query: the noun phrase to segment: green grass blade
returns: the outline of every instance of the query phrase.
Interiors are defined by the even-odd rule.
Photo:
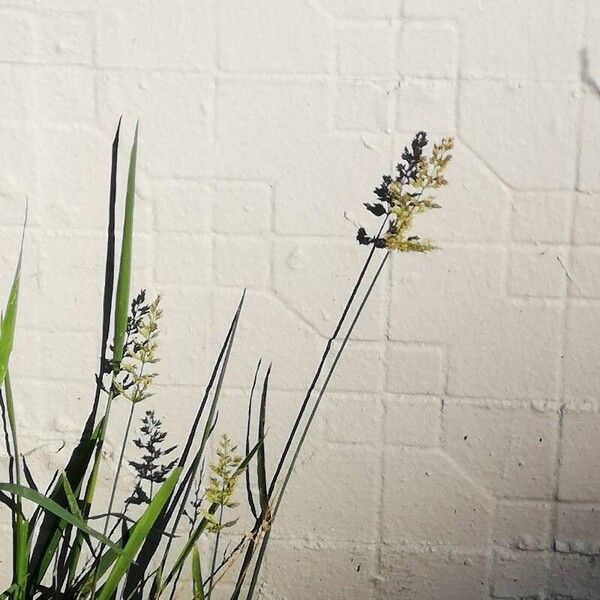
[[[26,209],[25,220],[21,242],[20,252],[17,265],[6,307],[0,326],[0,387],[1,387],[7,374],[9,361],[13,346],[16,323],[18,299],[19,293],[22,261],[25,231],[27,219],[27,211]]]
[[[109,575],[105,583],[98,593],[97,600],[109,600],[112,596],[147,536],[151,531],[164,506],[169,499],[182,471],[182,467],[176,467],[160,488],[138,521],[129,539]]]
[[[119,371],[123,356],[129,309],[129,302],[131,278],[133,242],[136,170],[137,160],[138,134],[138,124],[136,124],[134,139],[130,155],[122,238],[120,259],[115,302],[114,334],[112,367],[113,371],[113,382]],[[106,404],[102,428],[97,442],[92,471],[86,487],[85,495],[84,514],[88,515],[95,495],[99,474],[103,446],[109,420],[113,398],[113,385],[111,385]],[[75,543],[72,559],[75,569],[78,562],[81,545],[80,535]]]
[[[71,535],[70,527],[66,527],[64,532],[63,539],[64,540],[62,548],[58,552],[58,556],[63,559],[59,561],[63,568],[54,570],[56,574],[60,570],[63,580],[66,575],[68,582],[71,582],[73,577],[73,569],[72,564],[69,559],[71,555],[69,549],[69,543]],[[60,482],[67,500],[67,504],[70,511],[76,516],[84,522],[86,521],[80,509],[77,499],[73,490],[64,471],[60,474]],[[92,547],[89,537],[82,533],[78,529],[76,537],[81,533],[81,537],[91,549]],[[106,535],[105,531],[102,535]]]
[[[36,525],[38,520],[43,513],[43,509],[39,506],[37,506],[33,513],[32,517],[30,519],[30,535],[29,542],[31,545],[31,533],[34,529]],[[59,472],[55,471],[48,486],[47,487],[43,495],[49,496],[51,491],[54,487],[59,477]],[[28,482],[30,487],[38,492],[39,490],[37,487]],[[26,464],[25,459],[23,464]]]
[[[130,156],[127,185],[125,211],[118,278],[115,305],[113,364],[113,369],[117,370],[123,357],[124,343],[126,332],[129,303],[132,259],[134,215],[138,135],[138,126],[137,124]]]
[[[197,548],[194,544],[192,551],[192,569],[193,591],[193,600],[205,600],[201,567],[200,556]]]
[[[99,580],[105,575],[117,559],[120,554],[110,547],[98,558],[96,562],[92,565],[84,572],[79,574],[76,582],[72,588],[76,597],[84,597],[90,594],[94,583],[94,579]],[[123,531],[121,538],[116,542],[118,547],[122,549],[134,532],[137,525],[134,523],[131,529]],[[158,533],[163,536],[171,535],[163,531]],[[156,522],[153,528],[156,529]]]
[[[184,547],[180,552],[172,568],[164,582],[163,587],[166,587],[178,573],[183,566],[199,538],[204,532],[209,525],[210,521],[207,517],[203,517],[197,526],[191,533]],[[218,509],[219,505],[215,503],[212,503],[207,511],[208,514],[212,516]]]
[[[123,355],[129,306],[129,300],[131,277],[134,214],[138,135],[137,124],[130,156],[120,260],[115,303],[113,351],[112,365],[113,381],[118,372]],[[113,387],[111,383],[101,427],[95,450],[92,471],[87,483],[84,496],[83,514],[87,517],[91,508],[96,490],[102,454],[102,450],[110,415],[113,397]],[[116,164],[120,125],[120,120],[113,147],[113,156],[111,174],[111,200],[109,212],[113,210],[113,192],[116,193]],[[81,535],[78,531],[70,557],[70,567],[71,573],[75,573],[79,561],[82,543]],[[112,264],[111,228],[109,224],[109,242],[107,252],[107,272],[105,280],[104,315],[108,314],[108,298],[106,294],[106,284],[113,285],[108,272]],[[96,401],[91,415],[94,415],[97,407]],[[100,387],[98,385],[96,398],[99,398]],[[112,217],[112,213],[109,218],[110,223]]]
[[[8,372],[9,361],[13,349],[21,273],[24,239],[27,217],[27,209],[26,211],[19,256],[4,315],[0,319],[0,388],[4,385],[6,400],[6,409],[11,432],[13,445],[15,479],[19,485],[21,482],[21,473],[15,412]],[[13,576],[17,591],[13,597],[20,598],[24,597],[28,567],[28,524],[23,514],[20,497],[16,499],[17,510],[13,518]]]
[[[48,511],[87,534],[112,547],[117,548],[113,543],[99,532],[91,528],[80,518],[64,508],[53,500],[30,488],[21,485],[2,482],[0,485],[0,490],[5,491],[31,501],[40,506],[45,510]]]

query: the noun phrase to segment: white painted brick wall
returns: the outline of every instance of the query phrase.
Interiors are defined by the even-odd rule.
[[[142,120],[135,284],[164,292],[165,309],[160,385],[153,403],[176,441],[181,439],[241,287],[250,290],[225,396],[221,426],[239,438],[243,430],[240,407],[258,356],[274,361],[271,445],[279,443],[365,254],[354,244],[355,221],[365,218],[362,204],[416,129],[457,136],[457,146],[441,210],[422,224],[443,249],[429,256],[395,256],[375,295],[327,397],[278,524],[266,571],[265,599],[380,600],[478,600],[494,598],[562,598],[593,600],[600,592],[600,409],[600,100],[593,83],[600,80],[600,2],[594,0],[182,0],[171,1],[0,0],[0,288],[5,296],[15,260],[25,195],[31,200],[22,305],[13,371],[25,448],[39,474],[62,460],[55,450],[75,437],[89,403],[100,319],[102,254],[110,144],[117,117],[124,112],[127,135],[138,116]],[[590,70],[582,76],[580,55],[587,48]],[[118,421],[110,438],[118,440]]]

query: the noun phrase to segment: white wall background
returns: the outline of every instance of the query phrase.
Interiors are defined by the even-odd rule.
[[[12,274],[25,195],[30,201],[23,297],[13,371],[26,450],[39,473],[62,461],[56,450],[75,437],[89,404],[96,360],[110,144],[118,115],[125,113],[124,139],[128,147],[135,117],[141,117],[138,235],[136,239],[137,285],[164,292],[165,311],[160,387],[152,403],[176,440],[182,437],[241,287],[250,289],[222,418],[236,436],[256,358],[273,359],[272,435],[281,437],[365,254],[354,242],[355,222],[370,223],[361,205],[417,129],[457,136],[449,188],[440,195],[444,209],[421,222],[443,249],[428,256],[395,255],[325,402],[277,530],[264,598],[459,600],[490,598],[599,598],[600,592],[600,411],[600,97],[593,91],[595,75],[600,82],[600,3],[596,0],[175,0],[171,1],[1,0],[0,5],[0,268],[3,298]],[[582,77],[580,54],[587,47],[590,66]]]

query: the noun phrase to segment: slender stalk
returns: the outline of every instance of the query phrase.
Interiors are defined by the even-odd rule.
[[[318,408],[345,348],[357,322],[380,275],[391,253],[387,251],[372,280],[344,338],[339,348],[329,369],[325,380],[318,395],[312,410],[306,423],[283,482],[282,487],[278,495],[278,499],[272,512],[272,517],[274,518],[280,504],[294,467],[298,458],[301,449]]]
[[[279,460],[269,488],[269,497],[271,497],[276,483],[282,470],[303,416],[310,401],[312,395],[320,377],[321,373],[333,344],[339,333],[345,321],[373,257],[376,247],[372,246],[357,279],[344,308],[334,331],[328,340],[315,373],[306,394],[283,451]],[[379,236],[388,222],[389,214],[384,220],[380,228],[378,235]]]
[[[210,583],[207,595],[206,600],[210,600],[214,586],[213,581],[214,576],[216,567],[218,550],[220,540],[221,526],[222,525],[224,508],[222,503],[219,510],[219,514],[218,527],[216,533],[215,544],[212,559],[211,565],[211,569],[209,581]]]
[[[113,482],[106,518],[103,531],[103,535],[106,536],[108,530],[109,522],[113,507],[116,494],[116,490],[123,462],[126,446],[129,436],[135,407],[135,403],[131,403],[131,405],[121,447],[115,475]]]
[[[367,290],[349,327],[329,369],[326,377],[305,425],[284,478],[280,492],[271,513],[271,526],[278,511],[295,465],[320,403],[327,389],[328,385],[350,337],[372,291],[389,257],[390,252],[386,252]],[[253,596],[257,581],[260,568],[270,536],[270,527],[266,532],[260,548],[246,600],[251,600]]]
[[[119,478],[122,467],[126,446],[129,436],[135,407],[137,403],[136,401],[132,401],[122,442],[116,471],[112,486],[106,518],[104,526],[103,535],[106,536],[113,507]],[[140,392],[140,384],[138,381],[134,392],[129,398],[139,399],[138,395]],[[146,363],[142,362],[140,369],[140,378],[142,377]],[[128,332],[125,343],[126,347],[130,340],[130,336]],[[101,546],[100,552],[101,554],[102,547]]]
[[[97,484],[102,452],[113,400],[114,398],[114,385],[118,372],[115,368],[113,371],[112,380],[108,397],[102,427],[97,446],[92,473],[86,490],[85,505],[89,512]],[[111,493],[111,501],[105,523],[104,534],[106,534],[116,487],[118,472]],[[94,600],[96,591],[98,571],[96,568],[92,588],[91,599]],[[128,436],[131,423],[133,408],[132,404],[127,427],[126,436]],[[120,461],[122,461],[124,450],[122,445]],[[126,440],[122,443],[125,444]]]
[[[197,476],[197,484],[195,493],[197,498],[199,497],[203,476],[204,468],[204,464],[203,462],[199,469]],[[198,509],[195,509],[193,515],[190,520],[189,531],[189,535],[191,535],[195,528],[198,520]],[[171,599],[173,598],[177,588],[180,578],[182,570],[180,570],[175,577],[171,593],[169,597]]]
[[[376,248],[372,246],[364,263],[346,303],[336,326],[326,345],[295,420],[277,465],[268,490],[268,499],[272,498],[275,487],[292,446],[306,410],[320,377],[334,342],[339,334],[347,317],[373,258]],[[234,593],[230,600],[238,600],[244,578],[255,550],[257,537],[266,517],[266,513],[263,509],[256,520],[248,547],[246,551]],[[377,237],[381,235],[390,217],[388,213],[381,225]]]
[[[219,565],[215,567],[214,572],[212,579],[221,571],[222,571],[235,556],[244,547],[247,542],[247,534],[244,534],[239,542],[235,545],[231,551],[225,553]],[[206,585],[211,581],[211,576],[208,576],[204,581],[204,585]]]
[[[111,384],[104,415],[102,421],[102,425],[96,449],[92,473],[86,489],[86,493],[84,498],[86,507],[91,506],[97,483],[102,451],[107,430],[108,423],[110,416],[114,394],[113,385]],[[113,383],[116,376],[116,373],[113,373]]]

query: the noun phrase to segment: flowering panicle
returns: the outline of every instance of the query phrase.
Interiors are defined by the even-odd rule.
[[[128,318],[124,356],[121,366],[120,378],[114,383],[115,395],[123,396],[135,404],[151,397],[150,387],[157,373],[147,371],[147,366],[158,362],[157,354],[158,344],[158,322],[163,315],[160,306],[161,296],[157,296],[153,302],[148,305],[145,300],[147,293],[143,289],[131,303],[131,314]]]
[[[220,509],[227,508],[235,508],[239,505],[233,499],[239,476],[236,472],[242,460],[240,456],[236,454],[237,447],[231,445],[231,439],[224,433],[216,450],[217,460],[209,466],[211,473],[210,482],[205,493],[206,500],[211,504],[216,504]],[[224,528],[234,525],[237,520],[224,523],[216,519],[212,514],[205,512],[204,515],[209,521],[208,531],[216,533]]]
[[[411,233],[415,215],[440,207],[429,192],[447,185],[444,174],[451,157],[453,138],[443,138],[440,143],[434,145],[430,156],[424,155],[424,149],[428,143],[426,132],[418,132],[412,142],[411,148],[405,147],[401,162],[395,167],[398,173],[396,177],[385,175],[381,184],[374,192],[378,198],[377,203],[365,203],[366,208],[374,215],[380,217],[384,216],[387,223],[387,229],[383,235],[378,237],[370,237],[362,227],[358,230],[357,239],[360,244],[404,252],[427,252],[435,248],[431,241],[422,239]]]

